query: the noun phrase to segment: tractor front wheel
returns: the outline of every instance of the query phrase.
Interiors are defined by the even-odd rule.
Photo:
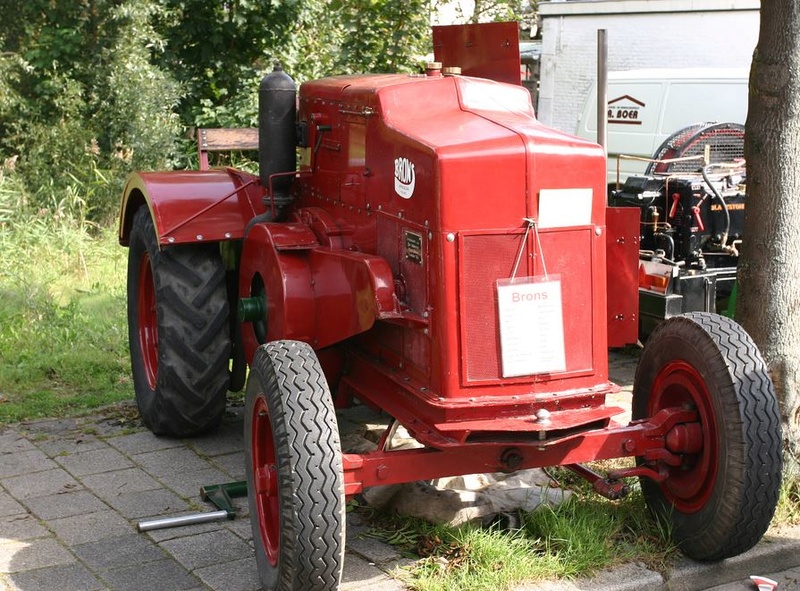
[[[256,349],[247,385],[244,438],[249,510],[260,580],[265,591],[332,591],[338,588],[341,577],[344,555],[345,504],[341,450],[336,417],[331,395],[316,354],[307,344],[297,341],[273,341]]]
[[[644,477],[641,484],[647,504],[658,519],[665,524],[686,555],[697,560],[719,560],[740,554],[756,544],[769,526],[778,500],[782,467],[780,418],[777,399],[763,359],[749,335],[731,319],[714,314],[697,312],[670,319],[659,325],[649,338],[638,365],[634,382],[633,419],[654,417],[659,411],[670,408],[696,411],[700,427],[696,453],[684,453],[678,466],[655,461],[650,466],[668,476],[660,484]]]
[[[230,380],[228,367],[231,349],[229,330],[229,313],[224,268],[217,245],[179,245],[160,248],[148,207],[140,207],[134,217],[130,236],[127,286],[129,342],[136,399],[144,423],[154,434],[181,437],[196,435],[216,427],[225,411],[227,389]]]

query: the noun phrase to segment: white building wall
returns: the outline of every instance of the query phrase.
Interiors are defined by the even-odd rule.
[[[597,29],[607,29],[609,71],[665,67],[749,67],[758,36],[759,22],[759,1],[755,0],[592,0],[540,2],[539,7],[543,29],[543,46],[539,100],[537,112],[540,122],[574,134],[580,112],[596,76]]]

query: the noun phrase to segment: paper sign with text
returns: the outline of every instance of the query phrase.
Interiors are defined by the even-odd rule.
[[[559,275],[549,275],[497,280],[497,289],[501,352],[503,377],[512,377],[566,371],[561,283]]]

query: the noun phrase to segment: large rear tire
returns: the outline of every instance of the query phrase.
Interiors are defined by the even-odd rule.
[[[670,319],[659,325],[649,338],[636,371],[633,400],[633,419],[649,418],[666,408],[697,409],[702,432],[702,445],[698,453],[684,454],[680,467],[653,461],[652,468],[668,472],[667,478],[660,484],[644,477],[641,483],[646,502],[657,518],[665,523],[685,554],[696,560],[719,560],[740,554],[756,544],[769,526],[778,500],[782,467],[780,418],[778,404],[764,361],[749,335],[731,319],[710,313],[696,312]]]
[[[260,580],[265,591],[335,591],[340,584],[344,555],[345,502],[341,450],[336,417],[331,395],[316,354],[307,344],[296,341],[273,341],[256,349],[246,389],[245,452],[250,517]]]
[[[200,434],[216,427],[224,414],[229,378],[228,364],[230,356],[229,313],[223,264],[216,245],[177,245],[159,249],[154,225],[147,207],[140,207],[134,217],[130,236],[127,285],[129,342],[136,400],[144,423],[156,435],[183,437]]]

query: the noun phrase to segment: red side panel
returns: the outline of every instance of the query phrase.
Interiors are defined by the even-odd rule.
[[[638,342],[638,289],[639,225],[640,213],[638,208],[628,207],[619,207],[606,209],[607,234],[608,333],[608,345],[611,349]]]
[[[242,335],[245,354],[249,364],[257,347],[264,342],[282,339],[293,339],[314,343],[315,321],[314,294],[312,288],[312,278],[307,259],[308,247],[316,242],[313,234],[308,228],[300,224],[271,224],[255,224],[249,231],[244,241],[240,260],[239,293],[240,297],[266,296],[266,318],[261,322],[265,334],[260,337],[256,334],[255,323],[242,323]]]
[[[435,60],[442,63],[443,67],[460,67],[463,75],[484,78],[517,85],[521,84],[519,42],[519,30],[517,22],[490,23],[433,27],[433,39]]]
[[[391,315],[395,308],[393,279],[391,271],[385,261],[377,256],[335,249],[316,248],[309,251],[309,264],[313,279],[314,306],[316,323],[314,345],[320,348],[337,343],[351,336],[369,330],[384,311]]]

